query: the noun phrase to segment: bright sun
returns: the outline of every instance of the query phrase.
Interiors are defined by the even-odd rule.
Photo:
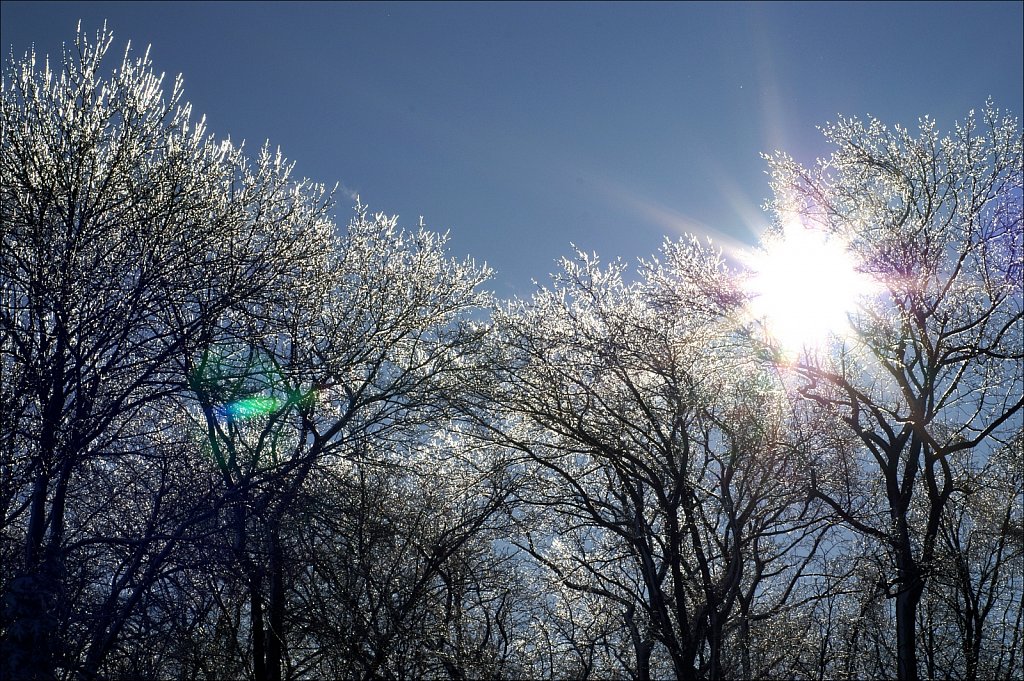
[[[840,240],[828,238],[820,231],[806,227],[797,221],[785,224],[782,236],[770,242],[748,262],[753,274],[747,283],[752,297],[750,311],[754,318],[762,322],[765,330],[788,356],[793,357],[803,350],[821,348],[834,338],[844,338],[849,332],[849,314],[855,310],[859,299],[870,291],[871,284],[867,276],[857,271],[853,257]]]

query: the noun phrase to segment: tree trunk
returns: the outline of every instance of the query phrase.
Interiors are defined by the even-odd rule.
[[[740,644],[741,666],[743,678],[748,679],[754,678],[752,671],[752,663],[750,655],[750,625],[749,602],[741,598],[740,625]]]
[[[43,553],[46,519],[46,502],[50,479],[45,473],[41,462],[36,462],[39,472],[36,478],[29,508],[30,513],[24,551],[25,564],[21,574],[10,582],[2,604],[2,613],[6,634],[0,642],[3,678],[20,679],[51,679],[55,677],[52,639],[58,625],[52,615],[55,609],[56,591],[55,575],[49,575]]]
[[[55,659],[54,654],[58,624],[55,612],[60,586],[60,578],[55,567],[48,562],[29,573],[13,579],[8,586],[3,603],[3,620],[7,628],[6,635],[0,643],[0,678],[22,681],[49,681],[56,678]]]
[[[254,677],[255,681],[268,681],[264,640],[265,631],[262,604],[259,583],[254,578],[250,584],[250,619]]]
[[[283,577],[283,558],[278,534],[276,530],[271,530],[269,539],[270,575],[270,626],[267,632],[266,659],[266,671],[268,681],[281,681],[283,656],[285,647],[284,634],[285,600]]]
[[[924,584],[916,574],[909,581],[896,596],[897,669],[897,678],[901,681],[917,681],[918,677],[917,665],[916,640],[917,607],[923,593]]]
[[[722,629],[716,609],[719,605],[714,603],[714,607],[709,607],[710,612],[709,617],[709,623],[707,639],[709,646],[709,665],[708,678],[714,680],[720,679],[722,676],[720,664],[720,654],[722,634]]]
[[[675,674],[680,681],[695,681],[698,677],[698,671],[696,666],[697,652],[699,642],[691,641],[682,651],[672,651],[671,657]]]
[[[632,641],[636,658],[636,678],[640,681],[648,681],[651,679],[650,668],[650,659],[653,647],[651,641],[641,635],[639,628],[636,623],[634,614],[635,610],[631,604],[625,614],[625,619]]]

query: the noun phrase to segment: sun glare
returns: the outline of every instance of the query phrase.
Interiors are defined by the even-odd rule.
[[[870,291],[871,285],[867,277],[857,270],[852,256],[841,241],[827,238],[821,231],[806,227],[796,220],[785,225],[782,236],[768,243],[748,262],[753,274],[747,282],[752,297],[750,312],[754,318],[762,323],[765,331],[791,359],[805,349],[814,350],[825,346],[833,339],[845,337],[849,332],[849,314],[855,310],[859,299]]]

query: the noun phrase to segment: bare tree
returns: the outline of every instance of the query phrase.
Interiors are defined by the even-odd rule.
[[[146,56],[134,60],[128,53],[116,68],[103,75],[112,35],[102,30],[92,42],[81,33],[59,69],[37,65],[34,53],[6,68],[2,96],[0,154],[0,244],[0,358],[3,400],[4,542],[21,550],[5,552],[3,654],[7,671],[18,677],[53,677],[58,667],[74,666],[54,637],[70,610],[70,581],[89,542],[78,536],[103,508],[93,505],[112,488],[106,480],[138,459],[160,458],[170,402],[187,387],[179,359],[202,347],[225,314],[249,311],[273,299],[301,278],[303,263],[325,247],[332,227],[325,215],[329,196],[321,189],[294,183],[283,160],[265,150],[252,165],[238,149],[207,136],[202,122],[192,123],[177,80],[167,95]],[[137,536],[110,540],[134,548],[126,565],[107,566],[110,607],[119,611],[139,593],[137,579],[160,571],[156,564],[185,529],[165,534],[160,547],[153,546],[156,517]],[[90,650],[79,657],[101,656],[117,626],[110,617],[81,616],[75,625],[89,629]]]
[[[895,603],[898,678],[918,679],[918,606],[936,570],[944,517],[964,496],[962,461],[988,457],[1020,430],[1024,349],[1022,342],[1022,146],[1016,122],[989,105],[978,120],[973,113],[944,138],[933,120],[922,119],[917,135],[902,127],[886,128],[881,122],[844,119],[824,129],[836,151],[809,170],[782,153],[769,158],[775,198],[770,205],[780,225],[794,217],[843,241],[863,271],[881,286],[851,319],[852,333],[833,354],[804,355],[790,367],[805,379],[798,392],[831,414],[857,437],[879,484],[874,498],[844,499],[832,471],[819,470],[813,494],[858,532],[888,552],[887,587]]]
[[[585,253],[565,265],[554,286],[497,318],[507,368],[499,401],[513,414],[503,432],[509,443],[529,455],[534,483],[524,489],[520,502],[539,511],[523,524],[518,544],[568,590],[599,598],[605,618],[610,607],[627,642],[609,640],[600,626],[584,625],[603,637],[577,648],[584,671],[603,658],[621,666],[608,672],[639,677],[718,678],[756,673],[738,652],[754,620],[768,617],[786,602],[814,550],[817,520],[804,517],[797,450],[785,446],[783,406],[771,375],[762,373],[720,312],[739,303],[739,296],[719,255],[691,240],[665,246],[666,263],[645,265],[640,284],[625,284],[622,264],[603,268]],[[593,606],[564,620],[593,620]]]
[[[782,153],[771,157],[776,231],[795,218],[844,246],[875,285],[833,344],[793,357],[752,333],[739,271],[694,238],[671,242],[636,274],[578,252],[549,287],[500,308],[482,291],[488,268],[450,257],[445,236],[357,206],[347,229],[334,224],[330,191],[292,177],[292,166],[266,146],[253,155],[209,135],[182,98],[180,78],[167,89],[146,56],[107,62],[112,36],[104,29],[92,41],[81,34],[56,69],[30,55],[6,67],[0,106],[0,664],[4,678],[402,678],[411,677],[854,678],[890,676],[970,679],[1020,676],[1024,615],[1021,442],[1024,431],[1024,162],[1017,124],[990,105],[943,138],[928,118],[913,132],[845,118],[824,130],[837,151],[809,170]]]
[[[1011,678],[1021,671],[1019,650],[1023,635],[1021,614],[1024,573],[1024,538],[1021,533],[1024,499],[1024,474],[1018,461],[1022,443],[1019,437],[977,463],[962,461],[953,468],[962,474],[958,482],[959,497],[944,510],[932,579],[924,598],[926,609],[919,617],[924,632],[925,651],[922,656],[930,673],[939,670],[944,674],[973,681],[979,678]],[[963,451],[955,458],[966,459],[971,455]]]
[[[425,477],[404,478],[393,469],[409,470],[407,458],[432,447],[424,439],[439,436],[457,413],[458,389],[480,370],[478,347],[484,327],[468,319],[487,299],[478,289],[487,270],[447,257],[444,237],[421,228],[408,233],[397,228],[395,218],[369,214],[359,205],[355,217],[318,270],[290,300],[225,330],[192,362],[190,383],[196,397],[197,428],[203,431],[227,495],[234,497],[229,530],[234,560],[248,593],[247,636],[254,678],[281,679],[287,651],[285,629],[290,588],[285,579],[293,562],[282,547],[296,544],[291,532],[307,533],[298,524],[300,517],[315,527],[328,526],[341,536],[320,539],[323,550],[351,550],[353,559],[362,549],[361,530],[394,521],[396,525],[381,541],[403,541],[429,555],[410,554],[389,543],[398,560],[384,568],[404,574],[421,560],[427,561],[403,608],[420,608],[426,586],[502,504],[501,493],[490,494],[459,523],[424,546],[433,529],[403,527],[435,517]],[[359,502],[344,509],[334,523],[307,517],[321,504],[309,495],[353,465]],[[375,641],[383,648],[373,652],[365,674],[385,673],[394,642]],[[397,479],[411,480],[400,505],[387,486]],[[377,610],[357,598],[351,615],[359,621]],[[481,472],[484,482],[498,484],[500,466]],[[411,628],[398,617],[400,627],[387,633],[390,640]],[[313,566],[331,564],[326,556],[310,558]],[[334,602],[306,606],[333,609]],[[378,505],[391,496],[392,509]],[[373,585],[381,574],[365,575]],[[400,589],[385,579],[386,589]],[[363,468],[384,470],[372,475]]]
[[[439,598],[464,595],[440,620],[461,621],[465,606],[485,621],[504,613],[488,610],[498,556],[488,553],[482,536],[507,495],[499,457],[453,477],[447,498],[429,474],[466,460],[436,443],[464,409],[461,392],[486,373],[478,348],[486,327],[470,319],[488,299],[478,290],[487,270],[447,256],[444,237],[424,229],[399,231],[394,218],[369,214],[361,204],[347,230],[338,230],[328,215],[330,196],[321,187],[291,180],[291,167],[266,147],[250,162],[241,150],[208,136],[182,100],[180,79],[167,97],[147,58],[128,57],[106,75],[103,62],[113,37],[104,30],[92,41],[81,35],[58,73],[37,69],[33,55],[9,67],[3,89],[0,352],[3,543],[3,656],[5,673],[18,678],[149,674],[156,670],[279,679],[301,673],[303,655],[289,651],[289,631],[303,644],[295,602],[310,580],[289,555],[312,550],[314,566],[333,563],[319,552],[343,546],[353,537],[337,536],[317,547],[303,544],[318,492],[346,466],[386,471],[364,492],[378,502],[388,498],[388,484],[404,485],[380,518],[364,503],[350,509],[365,526],[397,519],[407,551],[388,569],[415,576],[399,612],[376,640],[366,674],[387,673],[393,660],[431,650],[438,669],[467,670],[484,663],[447,633],[413,642],[414,612],[433,612]],[[350,607],[347,602],[315,603],[325,613]],[[468,624],[453,627],[463,641],[478,633]],[[490,646],[501,638],[486,634],[479,645]],[[378,585],[391,599],[392,580]]]

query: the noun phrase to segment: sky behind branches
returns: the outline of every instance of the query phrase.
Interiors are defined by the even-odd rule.
[[[356,192],[371,209],[400,214],[402,225],[414,228],[421,214],[430,228],[451,232],[453,254],[488,262],[498,271],[493,286],[500,295],[530,293],[533,279],[545,280],[571,246],[630,261],[653,254],[663,239],[689,232],[710,236],[727,248],[754,242],[766,219],[759,206],[770,192],[761,153],[782,148],[806,163],[827,151],[816,127],[843,114],[911,125],[928,113],[946,130],[989,97],[1019,117],[1024,111],[1024,3],[599,3],[46,3],[2,2],[0,28],[5,61],[35,46],[38,55],[59,55],[62,42],[73,43],[77,21],[91,34],[107,20],[118,58],[129,40],[139,52],[149,43],[156,70],[184,76],[186,98],[218,137],[229,136],[255,150],[267,139],[296,163],[296,173],[330,185],[339,182],[338,219],[345,223]]]

